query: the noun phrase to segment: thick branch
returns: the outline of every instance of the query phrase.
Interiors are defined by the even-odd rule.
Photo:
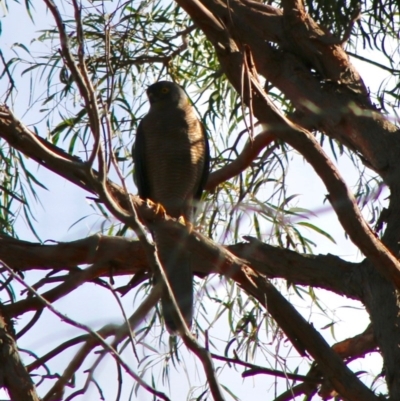
[[[33,269],[75,269],[77,265],[86,264],[96,264],[98,268],[92,278],[134,274],[139,272],[150,271],[143,249],[139,242],[123,237],[112,237],[96,235],[68,243],[48,244],[36,244],[7,237],[0,237],[0,258],[17,271],[27,271]],[[309,285],[326,289],[356,299],[360,299],[359,265],[344,261],[338,257],[331,255],[301,255],[296,252],[271,246],[250,237],[246,237],[247,242],[219,248],[225,259],[230,251],[239,258],[246,261],[253,269],[271,278],[279,277],[300,285]],[[202,251],[193,258],[193,271],[201,275],[214,273],[218,271],[220,260],[216,259],[209,261],[205,258]]]
[[[238,43],[250,46],[258,72],[281,91],[292,103],[301,116],[304,126],[316,128],[337,139],[343,144],[359,151],[370,166],[382,175],[388,184],[395,180],[394,173],[397,169],[400,146],[399,139],[391,134],[399,131],[397,127],[388,120],[373,106],[360,77],[343,49],[340,45],[329,43],[329,36],[302,10],[287,12],[284,16],[280,10],[273,12],[263,12],[258,9],[263,5],[252,7],[250,3],[236,0],[229,1],[229,8],[219,0],[202,0],[203,5],[216,16],[224,21],[229,21],[227,28]],[[211,28],[203,24],[202,28],[208,36]],[[200,18],[200,12],[196,16],[187,10],[192,17]],[[318,70],[321,74],[315,74],[312,69]],[[278,44],[278,50],[271,42]]]
[[[362,295],[360,271],[360,265],[358,264],[345,261],[338,257],[333,255],[302,255],[293,251],[272,246],[264,243],[254,238],[247,236],[243,238],[250,243],[239,243],[228,247],[229,250],[236,255],[248,261],[252,268],[270,278],[278,277],[287,279],[290,282],[296,284],[322,288],[354,299],[361,299]]]
[[[351,360],[365,356],[366,354],[377,350],[378,345],[374,334],[372,325],[370,324],[364,332],[360,334],[350,338],[346,339],[335,344],[332,347],[335,352],[344,359]]]
[[[17,347],[12,334],[10,332],[10,327],[3,316],[0,316],[0,387],[6,388],[12,400],[25,401],[40,401],[30,377],[20,358]]]
[[[253,286],[244,286],[244,289],[257,298],[262,303],[266,298],[266,307],[271,315],[285,332],[293,342],[293,338],[304,347],[308,351],[318,364],[326,379],[330,381],[335,389],[345,398],[354,401],[379,400],[363,383],[362,384],[350,369],[345,365],[341,359],[329,346],[322,337],[294,308],[275,288],[272,284],[265,280],[260,276],[251,276]]]
[[[99,267],[98,272],[98,276],[114,274],[116,275],[125,274],[131,274],[141,270],[148,270],[149,266],[139,241],[130,239],[125,237],[118,237],[104,236],[96,234],[95,235],[71,242],[62,242],[54,244],[37,244],[20,240],[6,236],[0,236],[0,258],[15,270],[24,271],[35,269],[44,269],[70,270],[81,264],[96,264],[103,263],[104,267]]]

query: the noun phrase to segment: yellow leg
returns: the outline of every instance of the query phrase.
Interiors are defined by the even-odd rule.
[[[154,208],[154,210],[157,215],[161,215],[163,217],[167,214],[165,209],[161,203],[156,203],[152,201],[149,199],[146,200],[146,201],[148,205],[152,208]]]

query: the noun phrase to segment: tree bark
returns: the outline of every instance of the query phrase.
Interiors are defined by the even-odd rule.
[[[26,401],[40,401],[33,383],[25,367],[22,363],[12,332],[13,332],[12,327],[10,330],[10,323],[6,323],[4,316],[0,316],[0,387],[4,387],[9,393],[11,400]]]

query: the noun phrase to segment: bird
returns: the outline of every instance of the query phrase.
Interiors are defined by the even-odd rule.
[[[208,141],[205,127],[196,115],[194,108],[181,85],[168,81],[159,81],[149,86],[146,91],[151,108],[139,123],[132,152],[134,161],[134,178],[140,198],[149,200],[163,207],[168,215],[177,219],[183,219],[189,227],[193,221],[194,212],[203,192],[208,177],[210,158]],[[178,306],[188,328],[191,329],[193,314],[193,279],[191,255],[187,250],[183,241],[176,241],[161,231],[155,229],[151,232],[155,242],[158,256]],[[180,333],[179,323],[174,318],[173,304],[165,288],[161,296],[161,308],[166,327],[169,333],[173,335]]]

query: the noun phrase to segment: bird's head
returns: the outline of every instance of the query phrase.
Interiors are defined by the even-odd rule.
[[[181,107],[186,105],[188,102],[188,98],[182,87],[177,84],[173,82],[165,81],[160,81],[148,87],[147,91],[147,95],[149,99],[151,106],[168,106],[172,105]]]

